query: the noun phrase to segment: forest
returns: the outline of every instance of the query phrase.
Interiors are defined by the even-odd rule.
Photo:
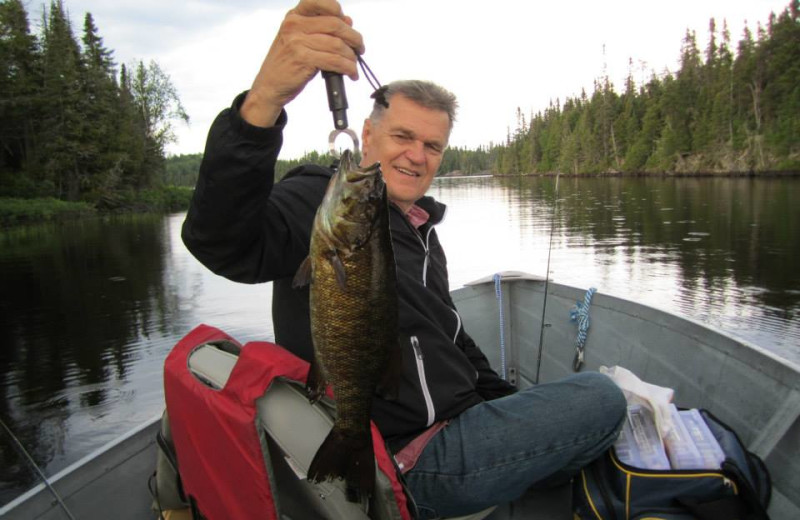
[[[727,25],[710,19],[706,49],[700,50],[695,32],[687,30],[680,49],[679,69],[673,73],[653,74],[647,84],[636,86],[631,70],[621,93],[617,93],[607,76],[595,80],[592,93],[553,102],[546,109],[526,117],[518,108],[516,129],[509,130],[506,142],[485,155],[493,172],[507,174],[549,173],[594,174],[613,172],[642,173],[716,173],[800,171],[800,0],[793,0],[781,14],[772,13],[766,27],[759,25],[754,35],[748,27],[734,48]],[[470,164],[457,164],[458,169],[470,171]]]
[[[173,141],[172,122],[189,120],[169,77],[156,62],[116,66],[112,50],[105,47],[91,13],[86,13],[81,38],[77,40],[62,0],[53,0],[43,14],[40,35],[31,34],[28,14],[22,0],[3,0],[0,4],[0,197],[33,198],[51,198],[63,201],[80,201],[96,205],[116,206],[129,194],[162,187],[165,161],[165,145]]]
[[[517,108],[515,129],[509,128],[505,141],[470,149],[453,147],[446,150],[439,174],[596,174],[623,173],[634,174],[761,173],[800,172],[800,0],[792,0],[786,8],[752,31],[747,27],[738,43],[733,41],[726,24],[710,19],[706,43],[702,50],[696,34],[688,29],[680,46],[678,71],[652,72],[648,82],[636,85],[631,69],[620,93],[606,76],[595,79],[592,91],[552,102],[545,109],[527,114]],[[128,205],[133,200],[169,198],[167,206],[183,205],[189,196],[170,187],[195,185],[201,154],[165,157],[165,145],[175,140],[171,125],[189,119],[167,73],[154,62],[117,66],[90,13],[86,13],[80,40],[76,37],[61,0],[53,0],[43,14],[39,35],[31,32],[28,14],[22,0],[1,0],[0,5],[0,200],[46,198],[61,202],[75,201],[93,208],[110,209]],[[314,152],[296,160],[277,162],[277,177],[302,162],[330,164],[331,156]]]
[[[674,72],[653,73],[645,85],[635,85],[632,62],[622,93],[617,92],[607,76],[595,79],[591,95],[584,90],[577,96],[554,101],[545,109],[527,116],[518,108],[516,129],[509,128],[505,142],[471,149],[455,147],[447,148],[438,174],[490,174],[513,175],[542,174],[711,174],[800,173],[800,0],[793,0],[781,14],[772,14],[766,27],[758,26],[754,34],[748,27],[735,47],[725,22],[720,27],[713,18],[709,22],[707,45],[701,51],[696,34],[688,29],[680,48],[680,69]],[[167,170],[181,171],[183,184],[193,185],[201,154],[168,160]],[[314,153],[295,161],[278,161],[278,177],[294,165],[306,162],[330,164],[330,156]]]

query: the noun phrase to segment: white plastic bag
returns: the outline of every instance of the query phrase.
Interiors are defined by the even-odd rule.
[[[619,366],[609,367],[601,366],[598,370],[612,379],[620,388],[623,392],[629,405],[642,405],[652,411],[658,431],[662,438],[666,437],[673,428],[670,405],[674,395],[674,389],[659,386],[644,382],[629,370]]]

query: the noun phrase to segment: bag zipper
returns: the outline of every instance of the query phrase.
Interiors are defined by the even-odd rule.
[[[426,427],[430,427],[435,421],[435,411],[433,401],[427,383],[424,365],[424,357],[417,336],[411,336],[411,344],[413,348],[415,356],[417,369],[421,388],[425,402],[428,416],[427,420]]]
[[[672,469],[666,470],[644,469],[631,466],[620,461],[612,448],[609,452],[612,463],[621,471],[627,475],[631,475],[646,478],[687,478],[710,477],[715,477],[720,479],[726,487],[732,487],[734,494],[740,494],[736,483],[730,479],[722,469],[716,470]]]
[[[718,425],[730,433],[742,449],[748,470],[752,478],[752,483],[741,471],[737,464],[727,459],[723,463],[722,469],[732,474],[744,485],[749,487],[749,491],[755,494],[755,499],[761,507],[766,508],[761,502],[764,492],[758,475],[763,472],[768,480],[766,484],[767,490],[771,491],[771,476],[766,468],[756,468],[756,460],[762,463],[758,458],[754,460],[736,431],[723,422],[707,409],[701,409],[700,412],[704,419],[711,419]],[[769,504],[771,496],[767,492],[766,500],[766,504]],[[761,469],[762,472],[757,471]]]

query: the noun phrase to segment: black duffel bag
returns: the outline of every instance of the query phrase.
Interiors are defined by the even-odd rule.
[[[720,469],[678,470],[653,470],[636,468],[621,462],[612,447],[607,453],[582,470],[575,480],[573,493],[576,516],[581,519],[616,520],[653,519],[676,520],[768,520],[766,512],[771,494],[771,482],[767,468],[760,458],[746,449],[735,432],[705,409],[699,411],[724,452],[726,459]]]

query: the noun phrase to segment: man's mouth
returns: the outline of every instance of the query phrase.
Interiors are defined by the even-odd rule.
[[[406,169],[401,167],[395,167],[396,170],[400,173],[407,176],[412,177],[420,177],[420,174],[411,170]]]

